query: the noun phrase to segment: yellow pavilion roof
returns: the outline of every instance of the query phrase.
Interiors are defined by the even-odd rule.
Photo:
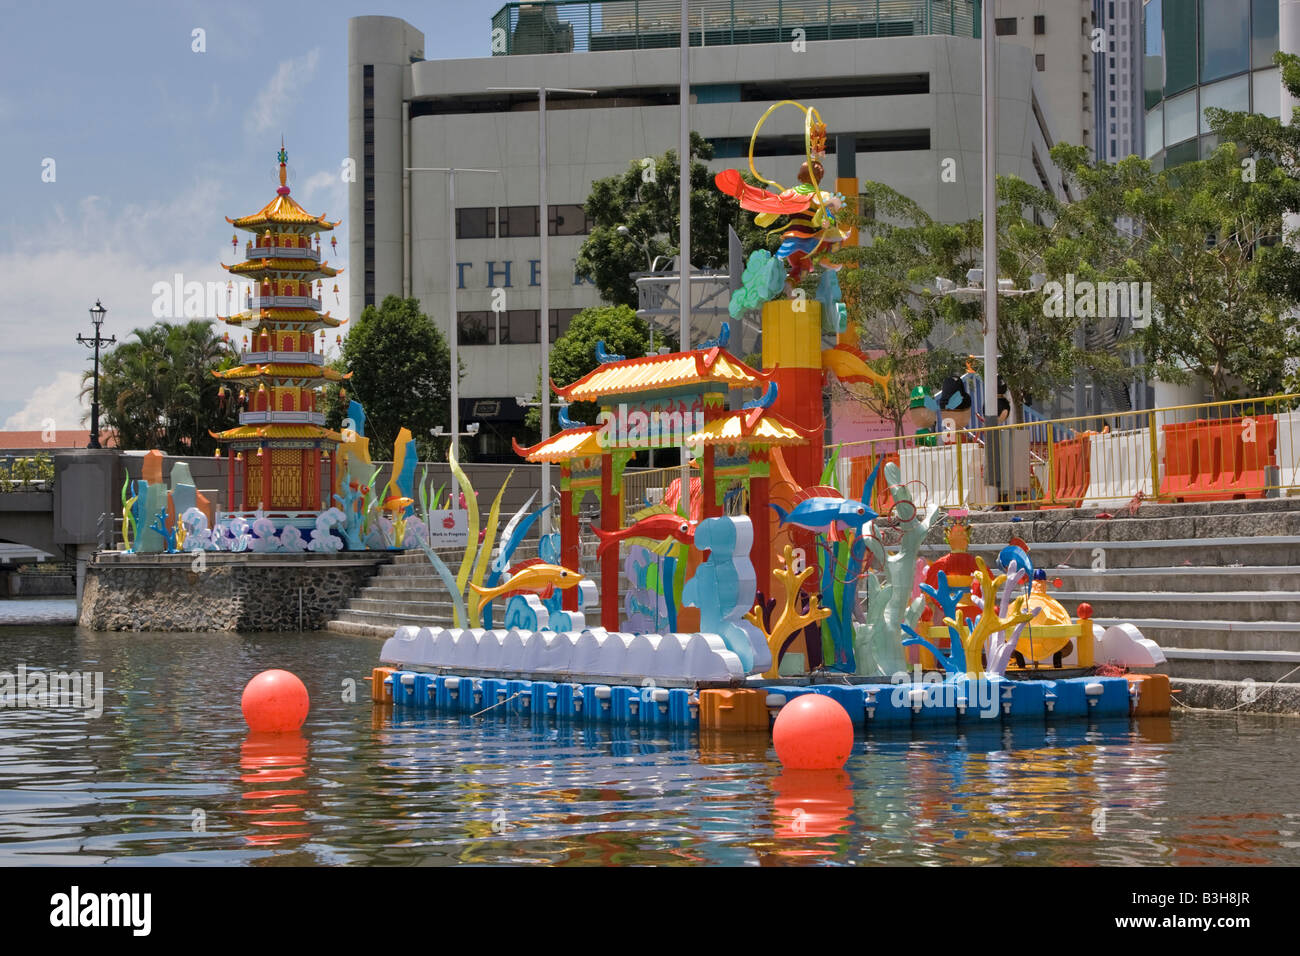
[[[275,322],[316,324],[333,328],[344,324],[349,320],[332,317],[328,312],[320,313],[311,309],[283,308],[278,307],[243,312],[224,318],[225,323],[233,325],[241,325],[245,323],[261,324],[263,322]]]
[[[552,386],[556,394],[569,401],[592,401],[608,395],[638,393],[708,383],[722,383],[731,388],[754,387],[768,380],[770,373],[757,371],[718,346],[705,350],[649,356],[604,364],[568,386]]]
[[[806,443],[810,437],[793,424],[762,408],[742,409],[706,423],[702,429],[687,437],[687,444],[717,445],[730,444],[768,445],[797,445]]]
[[[309,258],[298,259],[294,258],[265,258],[248,260],[232,265],[222,264],[223,268],[234,274],[241,275],[257,273],[263,271],[283,271],[307,273],[317,273],[329,277],[335,276],[343,272],[342,268],[335,269],[324,262],[317,263]]]
[[[598,437],[600,426],[593,425],[570,428],[553,435],[548,439],[530,447],[522,447],[512,437],[512,443],[517,454],[531,462],[561,462],[576,458],[598,456],[604,453]]]
[[[279,363],[268,363],[259,365],[241,365],[225,371],[213,371],[214,375],[219,378],[233,380],[241,380],[267,378],[296,378],[300,379],[323,378],[329,381],[339,381],[350,377],[351,373],[344,374],[326,366],[319,366],[308,363],[297,364]]]
[[[209,432],[213,437],[222,441],[268,439],[292,439],[296,440],[311,439],[328,440],[337,443],[341,442],[341,434],[319,426],[307,424],[293,424],[271,423],[262,425],[242,425],[219,432]]]
[[[239,228],[250,230],[256,230],[268,225],[311,225],[321,230],[329,231],[338,225],[341,220],[330,222],[323,216],[313,216],[290,197],[286,187],[284,193],[279,195],[256,213],[232,219],[226,216],[226,221]]]

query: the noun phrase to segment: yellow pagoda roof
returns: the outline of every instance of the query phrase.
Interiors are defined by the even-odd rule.
[[[277,307],[243,312],[222,319],[228,324],[239,325],[249,322],[256,324],[268,321],[317,324],[333,328],[345,324],[349,319],[332,317],[329,313],[319,313],[312,309],[284,308]]]
[[[231,265],[221,264],[227,271],[238,275],[251,274],[263,271],[284,271],[308,273],[317,273],[329,277],[335,276],[343,272],[342,268],[335,269],[324,262],[316,263],[313,259],[279,258],[265,258],[249,260]]]
[[[577,458],[598,456],[603,454],[605,450],[601,445],[598,436],[601,426],[591,425],[566,429],[553,435],[548,439],[530,447],[522,447],[512,437],[512,443],[517,454],[530,462],[562,462]]]
[[[556,394],[569,401],[592,401],[608,395],[645,392],[708,383],[722,383],[731,388],[754,387],[768,380],[771,373],[756,371],[719,346],[704,350],[648,356],[604,364],[568,386],[551,386]]]
[[[209,432],[212,437],[223,441],[265,439],[319,439],[332,441],[338,443],[342,441],[340,433],[318,426],[307,424],[294,424],[272,423],[261,425],[242,425],[219,432]]]
[[[808,443],[809,436],[790,422],[762,408],[752,408],[736,411],[707,423],[698,431],[686,438],[687,444],[713,445],[732,444],[767,445],[796,445]]]
[[[297,364],[277,363],[269,363],[258,365],[242,365],[223,371],[216,370],[212,373],[218,378],[236,380],[267,378],[323,378],[329,381],[339,381],[350,377],[351,373],[341,373],[331,368],[308,363]]]
[[[257,212],[250,215],[234,218],[226,217],[226,221],[238,228],[254,231],[269,225],[311,225],[320,230],[332,230],[341,220],[331,222],[326,220],[324,216],[313,216],[289,196],[287,187],[282,187],[283,192]]]

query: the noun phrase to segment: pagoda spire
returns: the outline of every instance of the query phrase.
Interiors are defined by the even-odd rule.
[[[279,163],[279,176],[280,186],[277,190],[277,194],[283,196],[287,196],[291,193],[287,183],[287,150],[285,149],[283,135],[282,136],[281,146],[277,156]]]

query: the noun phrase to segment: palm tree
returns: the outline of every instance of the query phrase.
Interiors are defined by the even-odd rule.
[[[206,320],[193,320],[179,324],[159,323],[132,331],[132,337],[105,354],[101,361],[100,387],[101,405],[107,425],[116,431],[120,448],[157,449],[169,454],[210,455],[217,445],[208,432],[229,426],[233,415],[233,402],[222,414],[218,397],[219,382],[211,372],[228,367],[236,360],[234,351]],[[87,371],[83,377],[82,398],[89,395],[93,387],[93,372]]]

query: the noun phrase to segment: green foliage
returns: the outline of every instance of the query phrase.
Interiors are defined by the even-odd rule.
[[[132,331],[134,341],[126,340],[101,356],[100,375],[101,424],[117,432],[117,443],[122,449],[158,449],[169,455],[210,455],[219,447],[208,431],[218,431],[234,424],[236,412],[229,395],[223,410],[218,394],[221,383],[211,373],[234,366],[237,354],[208,321],[199,319],[175,324],[160,321],[151,326]],[[93,369],[84,373],[80,398],[88,408],[93,392]]]
[[[398,430],[408,427],[417,443],[421,458],[427,461],[444,453],[430,437],[432,427],[449,424],[450,358],[446,340],[429,316],[421,311],[419,300],[392,295],[385,297],[379,307],[367,306],[343,342],[342,364],[353,376],[344,386],[348,399],[359,400],[366,412],[365,434],[370,440],[371,460],[391,459]],[[334,428],[340,425],[348,400],[341,400],[333,388],[327,420]]]
[[[586,308],[573,317],[565,334],[554,342],[551,354],[551,378],[558,385],[568,385],[594,370],[599,364],[594,354],[597,341],[604,341],[607,352],[633,358],[645,355],[649,347],[649,330],[633,309],[625,305]],[[570,419],[595,424],[599,408],[595,403],[586,402],[573,404],[568,411]],[[540,408],[530,408],[526,420],[528,427],[540,430]],[[670,342],[656,342],[665,345]]]
[[[644,166],[640,159],[631,161],[625,173],[593,182],[584,208],[593,225],[576,258],[576,274],[593,282],[605,302],[636,308],[638,292],[629,274],[648,271],[652,257],[676,255],[679,251],[679,165],[676,151],[671,149]],[[754,225],[752,215],[741,210],[735,200],[715,189],[713,175],[703,161],[713,159],[713,146],[697,133],[691,132],[691,258],[695,266],[726,269],[728,261],[728,225],[735,229],[747,255],[758,248],[776,249],[780,238]],[[626,226],[631,234],[625,237],[617,232],[619,226]]]
[[[1300,289],[1285,263],[1290,253],[1274,244],[1280,234],[1282,214],[1295,183],[1273,163],[1260,162],[1251,181],[1234,144],[1229,141],[1205,159],[1153,173],[1149,162],[1132,156],[1115,165],[1089,164],[1080,148],[1054,148],[1052,156],[1072,184],[1087,192],[1085,199],[1066,207],[1066,215],[1096,227],[1093,244],[1062,248],[1056,267],[1062,273],[1072,264],[1076,277],[1150,282],[1152,305],[1151,324],[1135,334],[1150,372],[1166,382],[1187,382],[1198,376],[1208,382],[1216,399],[1275,393],[1282,388],[1286,360],[1300,353],[1300,345],[1282,317]],[[1212,110],[1221,130],[1263,138],[1271,119]],[[1100,226],[1118,219],[1128,227],[1105,232]],[[1280,135],[1299,143],[1290,133]]]
[[[895,434],[903,433],[911,388],[919,384],[934,390],[946,375],[959,373],[962,367],[952,330],[971,320],[970,308],[963,310],[955,300],[926,294],[922,287],[937,275],[962,280],[977,253],[979,223],[937,224],[916,203],[884,184],[869,181],[862,186],[866,204],[877,214],[868,220],[846,210],[841,220],[859,228],[860,246],[843,248],[831,256],[836,261],[858,265],[840,270],[839,280],[851,322],[858,328],[861,349],[886,353],[869,363],[879,372],[893,376],[887,394],[878,385],[839,386],[872,411],[895,424]]]
[[[19,457],[8,459],[8,466],[4,461],[0,461],[0,492],[25,491],[53,491],[55,472],[53,460],[49,455],[44,453],[31,457]]]

